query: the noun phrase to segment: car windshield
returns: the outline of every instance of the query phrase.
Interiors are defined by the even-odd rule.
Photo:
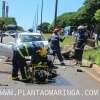
[[[39,41],[43,41],[44,39],[42,35],[22,35],[20,38],[22,42],[26,42]]]

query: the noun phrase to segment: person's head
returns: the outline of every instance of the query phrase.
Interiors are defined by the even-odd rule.
[[[85,32],[86,31],[86,27],[82,25],[80,25],[80,27],[79,25],[77,29],[78,31],[79,32]]]
[[[53,31],[53,33],[57,34],[60,30],[59,28],[55,28]]]
[[[36,52],[39,56],[44,57],[46,56],[48,52],[47,53],[47,48],[44,47],[43,44],[39,43],[41,44],[37,44],[35,50],[36,48]]]
[[[53,33],[59,35],[63,35],[64,31],[64,29],[60,27],[56,27],[53,31]]]

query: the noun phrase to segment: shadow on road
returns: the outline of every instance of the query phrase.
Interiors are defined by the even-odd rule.
[[[59,86],[68,86],[72,84],[63,77],[59,75],[59,76],[55,78],[55,82],[54,85]],[[52,82],[52,84],[53,84],[53,83]]]
[[[59,86],[71,86],[72,84],[63,77],[61,76],[57,76],[57,77],[50,80],[47,81],[49,82],[36,83],[38,82],[30,83],[26,83],[26,85],[31,85],[35,84],[40,85],[46,85]]]

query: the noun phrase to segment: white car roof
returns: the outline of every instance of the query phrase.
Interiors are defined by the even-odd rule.
[[[35,33],[27,32],[23,32],[21,33],[17,33],[20,35],[41,35],[41,33]]]

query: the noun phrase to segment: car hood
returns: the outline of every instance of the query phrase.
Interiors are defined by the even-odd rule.
[[[49,45],[48,41],[34,41],[30,42],[21,42],[16,45],[24,45],[22,44],[27,43],[29,45],[35,44],[38,45],[42,45],[47,48],[49,47]]]

